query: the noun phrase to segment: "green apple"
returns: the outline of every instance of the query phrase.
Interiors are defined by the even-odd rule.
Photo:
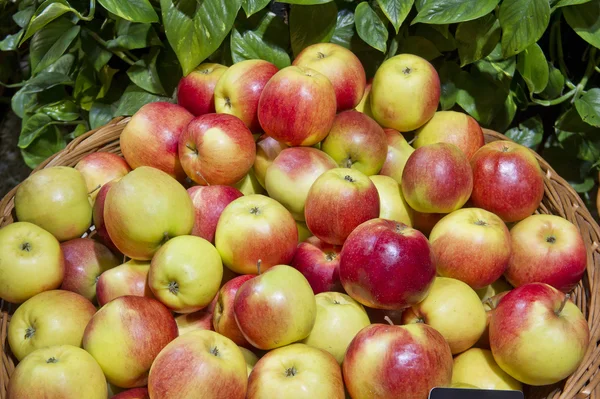
[[[243,355],[246,362],[248,377],[251,373],[254,367],[258,361],[259,360],[258,356],[248,349],[240,346],[239,348]]]

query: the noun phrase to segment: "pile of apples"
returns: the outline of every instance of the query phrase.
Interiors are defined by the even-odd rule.
[[[178,104],[157,102],[145,105],[130,119],[119,140],[123,157],[103,151],[86,156],[74,167],[50,167],[34,173],[17,188],[14,205],[18,221],[0,230],[0,298],[19,305],[10,321],[7,340],[18,363],[8,386],[8,398],[144,398],[159,399],[224,398],[388,398],[425,399],[433,387],[512,389],[557,383],[576,371],[588,348],[589,330],[585,317],[568,296],[586,271],[587,250],[577,227],[559,216],[534,214],[544,195],[543,173],[531,150],[506,140],[485,144],[482,129],[471,116],[454,111],[437,112],[441,83],[434,67],[421,57],[404,54],[386,60],[368,85],[359,58],[336,44],[316,44],[305,49],[290,66],[280,70],[265,60],[244,61],[229,67],[204,63],[179,82]],[[411,147],[400,132],[416,136]]]

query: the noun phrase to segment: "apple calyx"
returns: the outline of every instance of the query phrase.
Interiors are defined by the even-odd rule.
[[[488,224],[488,223],[482,220],[479,219],[475,221],[474,224],[480,226],[487,226]]]
[[[286,372],[285,370],[286,377],[292,377],[296,375],[297,373],[297,371],[295,367],[293,366],[290,368],[286,369]]]
[[[218,348],[215,346],[210,349],[210,353],[216,357],[219,357],[220,356],[220,352]]]
[[[564,298],[559,309],[554,313],[559,317],[564,308],[566,304],[569,300],[571,295],[570,293],[566,293]]]
[[[49,364],[58,363],[58,359],[54,357],[51,357],[45,361]]]
[[[31,244],[29,242],[25,242],[21,244],[21,250],[26,252],[30,252],[31,250]]]
[[[393,326],[395,325],[389,316],[386,315],[384,318],[384,319],[389,325]]]
[[[177,282],[173,281],[170,281],[168,285],[168,289],[171,294],[176,295],[179,293],[179,286]]]
[[[317,59],[322,59],[326,57],[326,55],[325,54],[321,52],[317,52]]]
[[[34,327],[32,325],[25,330],[25,333],[24,338],[27,339],[31,338],[35,333],[36,331]]]
[[[325,259],[328,261],[332,261],[336,259],[337,258],[337,254],[334,252],[327,252],[325,255]]]
[[[345,175],[344,178],[344,180],[349,181],[347,182],[354,183],[356,181],[353,177],[349,175]]]
[[[412,71],[413,70],[409,67],[405,67],[402,71],[405,75],[407,75],[411,73]]]
[[[546,242],[550,244],[554,244],[556,241],[556,237],[553,235],[549,235],[551,236],[546,237]]]

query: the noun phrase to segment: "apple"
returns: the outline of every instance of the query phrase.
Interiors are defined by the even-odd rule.
[[[154,299],[135,296],[122,296],[113,300],[101,308],[91,319],[85,330],[83,338],[83,348],[95,358],[110,383],[122,388],[134,388],[146,385],[150,368],[159,352],[170,342],[178,336],[177,326],[173,317],[166,307]]]
[[[448,343],[453,354],[461,353],[474,345],[482,335],[486,327],[486,312],[476,292],[462,281],[450,278],[437,277],[434,282],[427,297],[404,312],[402,318],[403,324],[416,323],[426,323],[442,334]]]
[[[243,195],[266,194],[266,190],[264,188],[258,180],[255,173],[253,169],[250,169],[247,175],[245,176],[239,181],[232,186],[238,189]]]
[[[452,111],[439,111],[434,114],[433,118],[417,130],[413,144],[416,149],[428,145],[441,142],[453,144],[463,151],[463,152],[469,160],[477,150],[485,144],[483,133],[481,128],[477,121],[472,117],[464,113]]]
[[[91,225],[92,209],[85,180],[82,174],[74,168],[62,166],[55,166],[36,171],[19,185],[15,193],[14,204],[17,219],[22,222],[29,222],[35,224],[54,235],[60,241],[66,241],[83,235]]]
[[[374,77],[370,96],[372,113],[376,121],[384,127],[392,128],[402,132],[412,131],[420,127],[433,117],[438,107],[440,96],[440,81],[437,71],[429,62],[418,56],[410,54],[400,54],[386,60],[378,69]]]
[[[102,307],[107,303],[118,297],[129,295],[153,298],[153,294],[147,282],[147,279],[150,266],[150,261],[139,261],[131,260],[123,264],[110,269],[102,273],[98,279],[96,286],[96,293],[98,304]]]
[[[309,283],[314,293],[317,294],[329,291],[342,291],[342,287],[339,278],[339,255],[342,247],[325,243],[316,237],[312,236],[299,244],[290,265],[302,273]]]
[[[309,191],[305,205],[305,215],[306,223],[310,231],[321,240],[327,243],[335,245],[342,245],[350,233],[360,224],[371,219],[378,217],[380,211],[379,198],[376,187],[365,174],[355,169],[343,168],[335,168],[323,173],[315,182]]]
[[[387,153],[387,145],[386,136],[382,128],[372,119],[364,114],[354,110],[349,110],[336,115],[331,130],[321,145],[322,150],[331,156],[340,167],[356,169],[369,176],[379,173],[386,159]]]
[[[249,377],[254,367],[258,361],[259,360],[258,356],[248,349],[240,346],[239,348],[242,353],[246,362],[247,369],[247,373],[248,377]]]
[[[388,128],[383,129],[387,139],[387,153],[385,161],[379,173],[379,174],[391,177],[400,184],[402,183],[402,174],[407,161],[410,156],[415,150],[406,140],[401,133],[396,130]]]
[[[95,229],[96,235],[101,242],[114,252],[118,252],[118,249],[112,241],[108,233],[104,220],[104,208],[107,194],[110,189],[119,179],[115,179],[104,184],[98,191],[93,207],[92,219]]]
[[[73,399],[107,399],[107,385],[102,370],[92,356],[82,349],[69,345],[58,345],[37,350],[18,364],[8,381],[7,397],[13,399],[50,398]]]
[[[448,214],[436,213],[423,213],[413,210],[413,227],[421,232],[428,237],[436,223]]]
[[[215,87],[218,81],[227,69],[226,66],[216,63],[204,63],[197,66],[192,72],[180,79],[177,90],[177,103],[186,109],[195,116],[198,116],[215,112],[215,101],[214,97]]]
[[[215,185],[213,186],[195,186],[188,189],[187,191],[191,199],[195,210],[195,222],[191,234],[205,239],[210,242],[214,242],[214,239],[217,223],[223,210],[229,203],[244,195],[235,187]]]
[[[484,349],[472,348],[457,356],[454,360],[452,379],[452,383],[462,383],[472,385],[482,389],[503,390],[523,390],[522,384],[502,370],[496,363],[494,359],[491,351]]]
[[[8,342],[12,352],[19,361],[26,356],[40,348],[56,345],[66,345],[81,346],[83,334],[87,324],[95,313],[96,309],[92,303],[82,296],[69,291],[59,290],[51,290],[36,295],[19,306],[11,318],[11,322],[8,326]]]
[[[295,66],[289,66],[277,72],[265,86],[258,105],[258,118],[263,131],[276,140],[292,146],[311,146],[318,143],[324,139],[330,131],[336,112],[336,94],[333,86],[326,76],[312,69]]]
[[[134,388],[122,392],[116,395],[111,397],[111,399],[150,399],[149,395],[148,390],[147,388]]]
[[[479,339],[474,345],[475,348],[490,349],[489,334],[489,325],[494,310],[500,301],[512,288],[501,279],[495,283],[487,287],[488,293],[484,294],[480,291],[476,291],[481,299],[483,295],[491,295],[492,291],[498,290],[498,293],[481,300],[486,312],[486,327],[483,333]],[[505,284],[509,287],[504,288]]]
[[[412,228],[413,209],[409,206],[404,198],[400,185],[392,177],[381,175],[375,175],[369,177],[377,189],[380,201],[380,209],[379,218],[387,219],[403,223]]]
[[[491,284],[480,289],[475,290],[483,303],[485,303],[489,299],[501,293],[509,291],[513,288],[504,278],[500,278]]]
[[[316,314],[316,303],[313,291],[305,277],[298,271],[290,266],[282,265],[277,265],[254,278],[247,281],[238,289],[234,302],[234,313],[237,324],[246,340],[254,347],[265,350],[277,348],[307,338],[315,322]]]
[[[503,370],[514,378],[526,384],[536,386],[552,384],[562,380],[572,374],[582,361],[587,349],[590,338],[589,328],[586,320],[577,306],[569,300],[569,296],[544,283],[530,283],[517,288],[506,294],[492,313],[489,329],[490,344],[494,359]]]
[[[292,215],[296,220],[304,221],[304,211],[306,198],[311,187],[318,177],[328,170],[335,168],[337,164],[331,157],[324,152],[314,148],[306,147],[293,147],[282,150],[268,168],[265,177],[265,187],[270,197],[282,204]]]
[[[435,259],[429,243],[423,234],[401,223],[383,219],[374,219],[360,225],[352,232],[344,244],[340,256],[340,278],[345,291],[354,299],[366,306],[380,309],[397,310],[405,308],[420,302],[426,297],[435,276]]]
[[[290,263],[297,245],[298,235],[297,228],[289,211],[276,201],[262,195],[250,195],[241,197],[233,201],[224,209],[218,222],[215,237],[215,243],[225,265],[233,271],[240,274],[257,274],[257,261],[261,261],[263,271],[274,265]]]
[[[287,398],[293,399],[312,398],[345,399],[345,393],[341,370],[334,357],[326,351],[299,343],[270,351],[258,361],[249,377],[247,399],[256,399]]]
[[[190,332],[177,338],[169,344],[159,353],[150,370],[148,381],[148,389],[151,398],[165,398],[194,399],[200,396],[216,399],[245,399],[247,388],[247,368],[245,359],[239,348],[229,339],[209,330]]]
[[[224,114],[230,114],[235,116],[242,120],[245,125],[253,132],[260,132],[260,126],[257,115],[257,110],[261,94],[265,86],[272,76],[278,72],[278,68],[273,63],[258,59],[246,60],[234,64],[225,71],[217,83],[214,91],[215,107],[217,113]]]
[[[360,103],[365,91],[366,81],[366,73],[358,57],[351,51],[337,44],[331,43],[317,43],[307,47],[298,54],[291,65],[311,68],[325,75],[331,82],[335,90],[337,107],[338,112],[354,108]]]
[[[454,211],[440,220],[433,228],[429,236],[429,240],[436,258],[437,275],[461,280],[476,290],[489,285],[500,278],[506,270],[511,254],[511,234],[502,220],[493,213],[477,208],[465,208]]]
[[[370,93],[372,88],[372,81],[368,81],[365,87],[365,90],[361,99],[359,103],[355,108],[355,110],[364,114],[372,118],[373,116],[371,109]]]
[[[371,324],[368,316],[362,305],[354,300],[350,296],[337,292],[322,292],[315,296],[317,307],[317,311],[315,323],[311,332],[302,342],[310,346],[321,349],[328,352],[341,364],[344,358],[348,346],[357,333],[365,327]]]
[[[402,326],[379,324],[373,324],[360,331],[349,345],[342,365],[345,385],[352,399],[382,399],[386,398],[423,399],[427,398],[432,388],[450,384],[452,375],[452,355],[449,347],[441,334],[427,325],[417,324]]]
[[[168,174],[172,177],[182,182],[187,178],[179,160],[178,147],[179,138],[185,128],[194,116],[183,107],[178,105],[165,102],[154,102],[142,106],[133,116],[123,130],[120,136],[120,148],[126,161],[134,169],[144,166],[154,167]]]
[[[250,131],[239,118],[231,115],[214,113],[200,116],[193,119],[183,131],[179,143],[179,155],[182,166],[189,178],[200,185],[228,185],[236,183],[246,175],[254,163],[256,149],[254,140]]]
[[[180,313],[192,313],[209,305],[219,290],[223,274],[223,267],[221,259],[217,250],[211,243],[204,239],[196,236],[187,235],[172,238],[158,250],[152,259],[148,277],[148,284],[155,297],[171,310]]]
[[[513,222],[521,220],[533,214],[540,204],[544,194],[543,174],[538,162],[531,150],[514,142],[506,141],[496,141],[487,144],[480,148],[471,158],[471,164],[473,172],[473,189],[471,200],[473,206],[487,210],[497,215],[506,222]]]
[[[234,302],[236,294],[242,285],[247,281],[255,277],[254,275],[241,275],[231,280],[222,286],[218,294],[216,306],[212,318],[212,324],[215,331],[230,339],[239,346],[249,346],[249,342],[245,339],[236,322],[234,312]]]
[[[169,239],[176,236],[191,234],[194,222],[194,206],[184,187],[166,173],[152,167],[139,167],[114,184],[107,193],[104,208],[104,220],[109,236],[120,252],[131,258],[139,260],[150,260],[156,251]]]
[[[175,319],[178,329],[179,336],[180,336],[191,331],[202,330],[213,330],[212,322],[213,314],[205,310],[201,310],[192,313],[177,315]]]
[[[297,221],[298,220],[295,221],[298,233],[298,243],[301,243],[305,241],[309,238],[312,237],[312,233],[308,228],[305,222]]]
[[[282,151],[288,147],[285,143],[280,142],[265,134],[262,134],[256,142],[256,157],[253,166],[254,173],[260,184],[265,188],[265,180],[266,172],[268,168],[279,154]]]
[[[75,168],[81,173],[84,179],[93,204],[101,187],[110,181],[121,178],[131,171],[131,168],[123,158],[115,154],[107,152],[95,152],[85,156],[76,164]]]
[[[381,324],[396,324],[400,325],[402,322],[402,314],[404,309],[395,310],[377,309],[366,307],[365,306],[365,310],[372,324],[378,323]]]
[[[443,143],[436,143],[419,148],[413,152],[407,161],[402,176],[402,188],[404,196],[410,207],[419,212],[428,213],[449,213],[462,207],[468,200],[473,189],[473,176],[468,160],[462,151],[453,144]]]
[[[585,273],[587,264],[587,250],[581,234],[576,226],[564,218],[555,215],[531,215],[515,225],[510,231],[512,251],[505,276],[515,288],[529,283],[538,282],[546,283],[564,292],[569,292],[575,287]]]
[[[15,222],[0,229],[0,298],[6,301],[14,303],[21,303],[42,292],[58,288],[62,283],[65,271],[63,254],[59,243],[53,235],[36,225],[26,222]]]
[[[120,263],[116,256],[106,247],[100,243],[88,238],[78,238],[61,243],[61,248],[64,256],[65,268],[65,273],[61,289],[74,292],[81,295],[92,302],[96,302],[96,285],[100,275],[105,271],[119,265]]]

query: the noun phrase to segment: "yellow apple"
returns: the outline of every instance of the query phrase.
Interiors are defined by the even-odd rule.
[[[391,177],[380,175],[375,175],[369,177],[377,189],[380,201],[380,212],[379,217],[400,222],[412,227],[413,210],[409,206],[405,200],[399,184]]]
[[[179,336],[192,331],[199,330],[210,330],[213,328],[212,323],[212,318],[213,316],[211,312],[201,310],[196,312],[186,314],[182,314],[175,317],[175,319],[178,329]]]
[[[503,390],[522,390],[523,388],[521,383],[506,373],[496,364],[491,351],[483,349],[472,348],[454,358],[454,362],[452,378],[452,383],[462,383],[472,385],[482,389]]]
[[[298,243],[299,243],[306,241],[310,236],[311,238],[312,234],[304,222],[296,221],[296,224],[298,232]]]
[[[266,191],[259,181],[253,169],[250,169],[247,175],[234,185],[233,186],[242,192],[242,194],[247,196],[255,194],[262,194],[266,193]]]
[[[243,355],[246,362],[248,377],[251,373],[254,367],[258,361],[259,360],[258,356],[248,349],[243,347],[239,346],[239,348]]]
[[[368,83],[365,87],[364,93],[359,103],[355,108],[356,111],[363,113],[368,116],[372,118],[373,118],[370,101],[370,94],[372,86],[372,83]]]
[[[401,133],[394,129],[387,128],[383,130],[387,139],[388,147],[386,159],[381,169],[379,174],[391,177],[400,184],[402,183],[402,176],[404,168],[409,157],[415,150],[406,140]]]

